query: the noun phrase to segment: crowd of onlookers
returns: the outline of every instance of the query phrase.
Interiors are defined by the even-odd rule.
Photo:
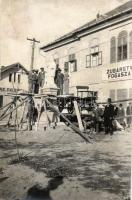
[[[107,105],[94,103],[93,107],[92,108],[90,112],[89,110],[87,114],[82,120],[84,126],[84,130],[86,131],[90,129],[91,130],[96,131],[94,132],[98,133],[104,130],[105,134],[109,134],[113,135],[113,132],[116,130],[125,130],[125,128],[130,127],[131,127],[132,121],[132,104],[130,101],[127,106],[128,107],[123,106],[123,104],[121,103],[117,104],[113,104],[110,98],[108,98]],[[39,106],[38,104],[36,108],[34,104],[32,112],[32,118],[33,124],[37,121],[39,109],[42,113],[44,110],[43,106],[42,108],[37,107]],[[51,121],[53,122],[57,121],[58,123],[58,118],[56,114],[55,112]],[[61,112],[62,112],[63,109],[60,111],[59,107],[60,106],[56,104],[55,107],[57,107],[57,110]],[[81,114],[83,114],[81,110],[80,109]]]
[[[92,118],[89,120],[88,121],[86,116],[86,118],[84,118],[83,122],[85,130],[91,125],[91,126],[95,132],[99,132],[103,130],[105,131],[105,134],[109,134],[110,132],[111,136],[115,130],[125,130],[125,128],[130,127],[131,127],[132,121],[132,103],[130,102],[129,102],[127,107],[125,108],[122,103],[116,104],[112,104],[111,100],[109,97],[107,104],[107,105],[100,104],[96,104],[93,106],[92,115],[91,113]],[[92,121],[92,125],[91,123]]]

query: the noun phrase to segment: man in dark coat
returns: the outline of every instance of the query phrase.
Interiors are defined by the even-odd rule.
[[[45,81],[45,72],[43,67],[40,68],[41,70],[38,75],[38,79],[39,87],[43,88]]]
[[[63,93],[63,87],[64,79],[64,75],[65,74],[61,73],[61,69],[59,67],[57,76],[56,80],[56,84],[59,89],[58,94],[58,95],[62,95]]]
[[[54,83],[57,84],[57,77],[59,69],[59,65],[57,63],[56,67],[54,79]]]
[[[104,119],[105,133],[106,134],[110,133],[110,135],[113,135],[113,121],[115,113],[114,111],[114,107],[111,102],[111,100],[112,99],[108,98],[108,102],[106,106],[105,105],[104,115]]]

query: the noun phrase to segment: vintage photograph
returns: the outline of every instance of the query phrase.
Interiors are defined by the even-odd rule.
[[[132,0],[20,0],[0,0],[0,200],[132,200],[131,183],[131,175],[132,169],[131,165],[132,141]]]

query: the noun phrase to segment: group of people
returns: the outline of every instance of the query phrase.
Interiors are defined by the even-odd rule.
[[[132,104],[130,101],[126,109],[124,107],[122,103],[120,103],[118,107],[116,104],[112,104],[112,102],[110,98],[108,98],[107,104],[103,109],[103,106],[101,107],[98,105],[95,106],[93,110],[94,115],[95,119],[94,121],[95,131],[98,132],[101,130],[101,126],[102,122],[103,122],[105,134],[108,134],[113,135],[114,130],[115,130],[119,128],[119,130],[122,126],[122,129],[125,129],[127,126],[130,127],[132,122]]]
[[[44,87],[45,81],[45,73],[46,73],[43,67],[41,68],[40,69],[40,73],[39,70],[35,70],[35,69],[30,72],[29,73],[28,78],[29,88],[29,92],[37,94],[38,92],[39,94],[39,89]],[[56,66],[56,67],[54,79],[54,83],[55,83],[58,89],[58,91],[57,95],[62,95],[63,93],[64,78],[64,74],[62,73],[60,67],[59,69],[59,65]]]
[[[39,70],[33,70],[30,72],[29,73],[28,78],[29,88],[29,92],[33,93],[37,93],[35,94],[39,93],[39,89],[42,88],[43,88],[45,81],[45,71],[43,67],[40,68],[40,73]]]

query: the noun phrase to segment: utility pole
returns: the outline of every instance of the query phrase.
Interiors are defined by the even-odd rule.
[[[29,131],[32,130],[32,126],[33,114],[33,104],[34,104],[32,96],[32,92],[35,92],[31,90],[33,89],[33,86],[32,77],[27,77],[29,78],[28,83],[29,81],[29,87],[28,102],[28,129]],[[29,76],[33,73],[32,72],[34,64],[34,55],[35,47],[35,43],[40,43],[40,41],[37,41],[34,37],[33,39],[27,38],[27,40],[32,41],[32,47],[31,62]]]
[[[34,53],[35,47],[35,43],[40,43],[40,41],[37,41],[34,37],[33,39],[27,38],[27,40],[32,41],[32,48],[31,61],[30,70],[33,70],[34,60]]]

